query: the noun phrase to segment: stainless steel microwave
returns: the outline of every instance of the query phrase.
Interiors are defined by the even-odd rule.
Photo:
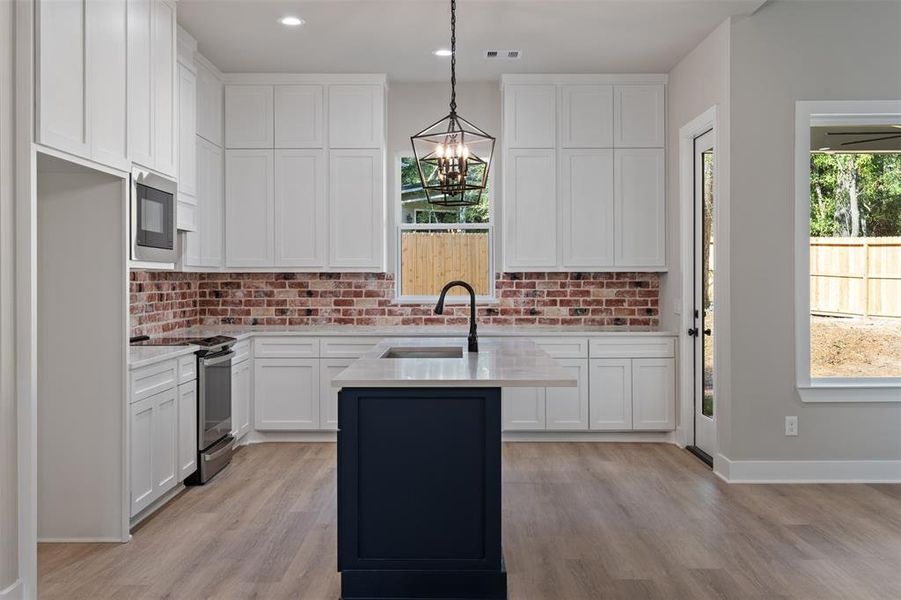
[[[131,258],[135,260],[168,263],[173,263],[177,261],[176,210],[177,206],[176,183],[171,180],[136,167],[131,174]]]

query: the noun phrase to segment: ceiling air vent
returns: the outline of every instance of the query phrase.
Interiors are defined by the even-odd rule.
[[[484,59],[491,59],[516,60],[521,59],[521,51],[517,50],[486,50],[484,53]]]

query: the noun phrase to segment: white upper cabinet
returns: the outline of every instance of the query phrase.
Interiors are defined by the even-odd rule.
[[[177,116],[176,33],[175,4],[164,0],[128,0],[128,143],[131,161],[142,166],[176,178],[178,149]]]
[[[154,0],[128,0],[128,136],[130,157],[133,162],[149,167],[153,166],[153,91],[152,72],[153,68],[152,41],[152,31],[153,21],[151,15]]]
[[[274,148],[274,112],[273,85],[226,85],[225,90],[225,140],[227,148],[252,148],[269,149]]]
[[[324,264],[326,224],[326,208],[325,188],[326,170],[324,150],[275,150],[275,202],[274,206],[275,228],[275,265],[289,267],[316,267]]]
[[[274,136],[275,148],[323,148],[323,85],[276,85],[274,92],[274,101],[275,129]]]
[[[36,104],[37,142],[121,170],[128,170],[127,125],[127,0],[40,0],[36,5]]]
[[[178,203],[177,217],[179,230],[196,230],[197,186],[196,110],[196,74],[186,66],[179,62],[178,67],[178,132]]]
[[[505,145],[509,148],[556,148],[556,99],[557,93],[555,85],[530,85],[508,85],[504,91],[505,119],[504,127]]]
[[[616,246],[616,265],[624,267],[639,266],[665,266],[665,155],[663,149],[629,149],[614,151],[614,192],[616,224],[615,228]]]
[[[243,149],[226,151],[225,218],[225,264],[229,267],[265,267],[273,264],[273,239],[274,215],[273,172],[274,150]]]
[[[198,136],[196,140],[197,164],[197,194],[196,231],[186,233],[184,265],[194,267],[222,267],[223,193],[223,156],[221,148]]]
[[[556,162],[555,150],[523,149],[508,150],[505,166],[505,208],[505,262],[508,267],[521,270],[540,270],[558,265],[557,244]]]
[[[385,166],[381,150],[332,150],[329,154],[329,267],[384,269],[385,212],[383,175]]]
[[[567,149],[560,152],[561,193],[560,197],[561,219],[562,263],[564,267],[597,267],[614,265],[614,248],[615,232],[613,186],[614,179],[613,150],[605,149]]]
[[[560,147],[565,148],[613,148],[613,85],[562,85],[560,89],[561,113],[561,134]]]
[[[154,169],[166,175],[175,176],[177,167],[177,94],[176,71],[176,13],[175,4],[167,1],[154,0],[152,7],[153,33],[152,44],[153,68],[154,118],[153,122],[154,138]]]
[[[197,71],[197,110],[196,134],[220,148],[223,144],[223,105],[224,99],[223,92],[224,86],[217,72],[201,57],[195,55],[195,64]]]
[[[665,97],[664,84],[655,85],[626,85],[616,86],[614,90],[614,146],[618,148],[663,148],[665,140]]]
[[[384,87],[380,85],[337,84],[328,86],[328,127],[329,144],[331,148],[345,149],[364,148],[381,148],[384,143]]]

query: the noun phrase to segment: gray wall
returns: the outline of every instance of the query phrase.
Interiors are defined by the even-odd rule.
[[[726,20],[677,64],[669,74],[667,93],[667,259],[669,270],[662,280],[661,301],[661,328],[679,331],[685,327],[675,309],[682,301],[682,285],[683,269],[691,269],[692,265],[681,265],[681,206],[680,129],[713,106],[717,106],[719,146],[716,150],[718,187],[717,216],[723,218],[723,224],[728,225],[729,205],[729,128],[730,46],[731,20]],[[718,437],[722,448],[728,441],[728,377],[730,324],[731,320],[728,301],[728,289],[729,269],[724,269],[717,273],[718,295],[716,322],[715,361],[723,368],[717,383],[720,396],[717,400]],[[715,264],[728,264],[729,248],[726,243],[715,248]],[[693,307],[680,305],[680,312],[686,314]]]
[[[13,45],[15,38],[13,24],[13,2],[0,2],[0,102],[0,592],[14,584],[18,578],[17,489],[17,427],[15,393],[15,317],[14,262],[13,250],[15,238],[13,168]]]
[[[388,270],[395,271],[396,239],[393,228],[396,223],[395,213],[398,200],[398,192],[396,182],[396,166],[398,153],[411,153],[410,137],[449,113],[450,86],[448,82],[422,82],[418,83],[388,83],[387,164],[388,223],[393,227],[389,229],[387,248]],[[495,241],[495,268],[500,269],[500,249],[501,213],[499,206],[501,178],[500,159],[501,98],[499,83],[457,83],[457,102],[459,114],[497,139],[491,170],[492,201],[494,201]]]
[[[901,404],[866,404],[844,405],[802,404],[795,389],[793,188],[794,112],[797,100],[901,99],[901,2],[772,2],[751,17],[733,22],[731,41],[731,244],[732,352],[731,440],[724,453],[731,459],[901,459]],[[784,437],[785,415],[799,415],[799,437]]]

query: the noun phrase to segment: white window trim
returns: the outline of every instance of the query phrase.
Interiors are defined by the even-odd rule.
[[[476,302],[481,305],[493,305],[498,304],[495,284],[496,278],[495,259],[495,222],[494,173],[489,170],[489,189],[493,191],[489,199],[489,223],[448,224],[444,223],[426,224],[406,223],[402,222],[402,206],[401,202],[402,190],[400,165],[402,159],[415,157],[411,151],[396,152],[392,165],[393,175],[395,183],[396,196],[394,201],[395,209],[395,297],[391,304],[426,304],[438,302],[438,295],[415,296],[401,294],[401,236],[404,230],[487,230],[489,251],[489,285],[492,293],[485,295],[476,295]],[[470,301],[468,296],[450,296],[446,296],[446,304],[464,304]]]
[[[850,403],[871,402],[901,402],[901,377],[878,378],[810,377],[810,295],[809,242],[810,128],[812,124],[849,124],[885,123],[901,124],[901,101],[800,101],[796,103],[795,136],[795,305],[796,372],[797,386],[802,402]]]

